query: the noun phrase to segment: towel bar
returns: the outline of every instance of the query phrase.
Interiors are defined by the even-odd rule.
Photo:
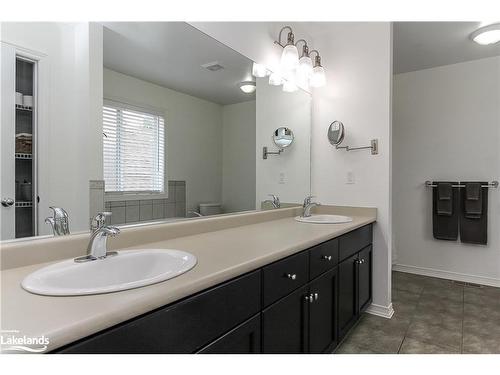
[[[498,188],[499,186],[499,182],[495,180],[496,181],[492,181],[485,185],[481,185],[481,187],[486,188]],[[425,181],[425,186],[430,187],[437,187],[437,184],[434,184],[430,181]],[[452,187],[465,187],[465,184],[464,184],[460,182],[457,184],[453,184]]]

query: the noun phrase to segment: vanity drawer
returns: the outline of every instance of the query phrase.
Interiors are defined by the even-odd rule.
[[[308,280],[308,272],[309,268],[308,264],[309,256],[308,252],[306,251],[283,259],[263,268],[263,279],[264,291],[263,289],[264,306],[267,306],[301,286],[305,284]]]
[[[310,249],[309,252],[310,279],[313,279],[323,273],[331,269],[338,264],[339,252],[339,243],[338,239],[333,239],[316,246]]]
[[[349,257],[365,247],[372,243],[372,226],[373,225],[369,224],[344,235],[339,238],[339,262]]]
[[[213,288],[174,304],[110,329],[58,351],[60,353],[86,354],[99,353],[115,354],[134,353],[193,353],[238,325],[261,310],[261,274],[259,270],[248,274]]]

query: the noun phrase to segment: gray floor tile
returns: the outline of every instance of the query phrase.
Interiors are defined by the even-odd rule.
[[[361,322],[349,333],[347,338],[344,340],[344,344],[366,348],[379,353],[390,353],[394,354],[397,353],[405,335],[403,334],[387,333],[380,329],[374,328],[369,323]]]
[[[412,321],[405,336],[408,337],[413,338],[420,341],[436,345],[450,347],[459,350],[461,349],[462,337],[461,328],[456,330],[448,329],[442,325],[436,324],[432,324],[424,322]]]
[[[437,285],[425,286],[422,293],[422,297],[430,296],[437,297],[441,299],[453,300],[453,301],[461,303],[463,302],[463,297],[464,291],[462,286],[457,286],[453,284],[443,284],[441,285]]]
[[[358,345],[351,343],[343,343],[336,349],[335,353],[338,354],[379,354],[378,352],[368,348],[364,348]]]
[[[414,353],[500,353],[500,288],[486,287],[477,288],[459,285],[447,280],[397,272],[392,273],[392,290],[394,314],[390,320],[368,314],[364,315],[339,347],[336,353]]]
[[[475,334],[471,333],[464,332],[463,341],[463,352],[473,354],[500,354],[500,340],[496,337],[488,337]]]
[[[401,290],[397,289],[392,291],[392,298],[393,302],[414,303],[416,303],[419,299],[421,294],[417,293],[413,293],[405,290]]]
[[[423,291],[424,287],[421,282],[410,279],[393,279],[392,286],[393,293],[397,290],[410,292],[411,293],[419,294]]]
[[[461,352],[454,348],[440,346],[423,342],[412,338],[406,337],[403,342],[399,354],[458,354]]]

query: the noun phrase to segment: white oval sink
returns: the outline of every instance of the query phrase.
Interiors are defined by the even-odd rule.
[[[54,296],[66,296],[98,294],[121,291],[161,282],[183,274],[195,266],[197,262],[196,256],[183,251],[166,249],[147,249],[141,250],[118,251],[118,255],[77,264],[73,259],[60,262],[40,269],[27,276],[22,282],[22,287],[31,293]]]
[[[312,215],[308,217],[304,217],[298,216],[294,220],[305,223],[322,224],[336,224],[352,222],[352,217],[337,215],[319,214],[317,215]]]

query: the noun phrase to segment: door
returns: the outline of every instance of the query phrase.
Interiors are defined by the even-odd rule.
[[[1,134],[0,138],[1,152],[0,158],[2,175],[0,185],[0,197],[1,201],[0,210],[1,225],[0,240],[15,239],[15,110],[15,77],[16,55],[15,48],[2,42],[1,45],[1,126]]]
[[[308,350],[307,344],[309,299],[308,301],[308,287],[304,286],[275,303],[263,311],[262,319],[263,331],[263,353],[282,353],[286,354],[301,353],[306,353]]]
[[[261,353],[261,316],[258,314],[240,325],[199,351],[202,354],[244,354]]]
[[[370,304],[372,300],[372,246],[368,246],[359,253],[358,272],[358,304],[360,312],[364,311]]]
[[[338,268],[339,296],[338,294],[339,334],[339,338],[340,340],[355,322],[357,318],[357,311],[358,299],[357,286],[358,256],[356,253],[339,264]]]
[[[337,300],[338,274],[337,267],[333,269],[310,283],[310,295],[312,298],[312,303],[310,303],[309,322],[309,353],[322,353],[328,350],[333,350],[337,343]]]

